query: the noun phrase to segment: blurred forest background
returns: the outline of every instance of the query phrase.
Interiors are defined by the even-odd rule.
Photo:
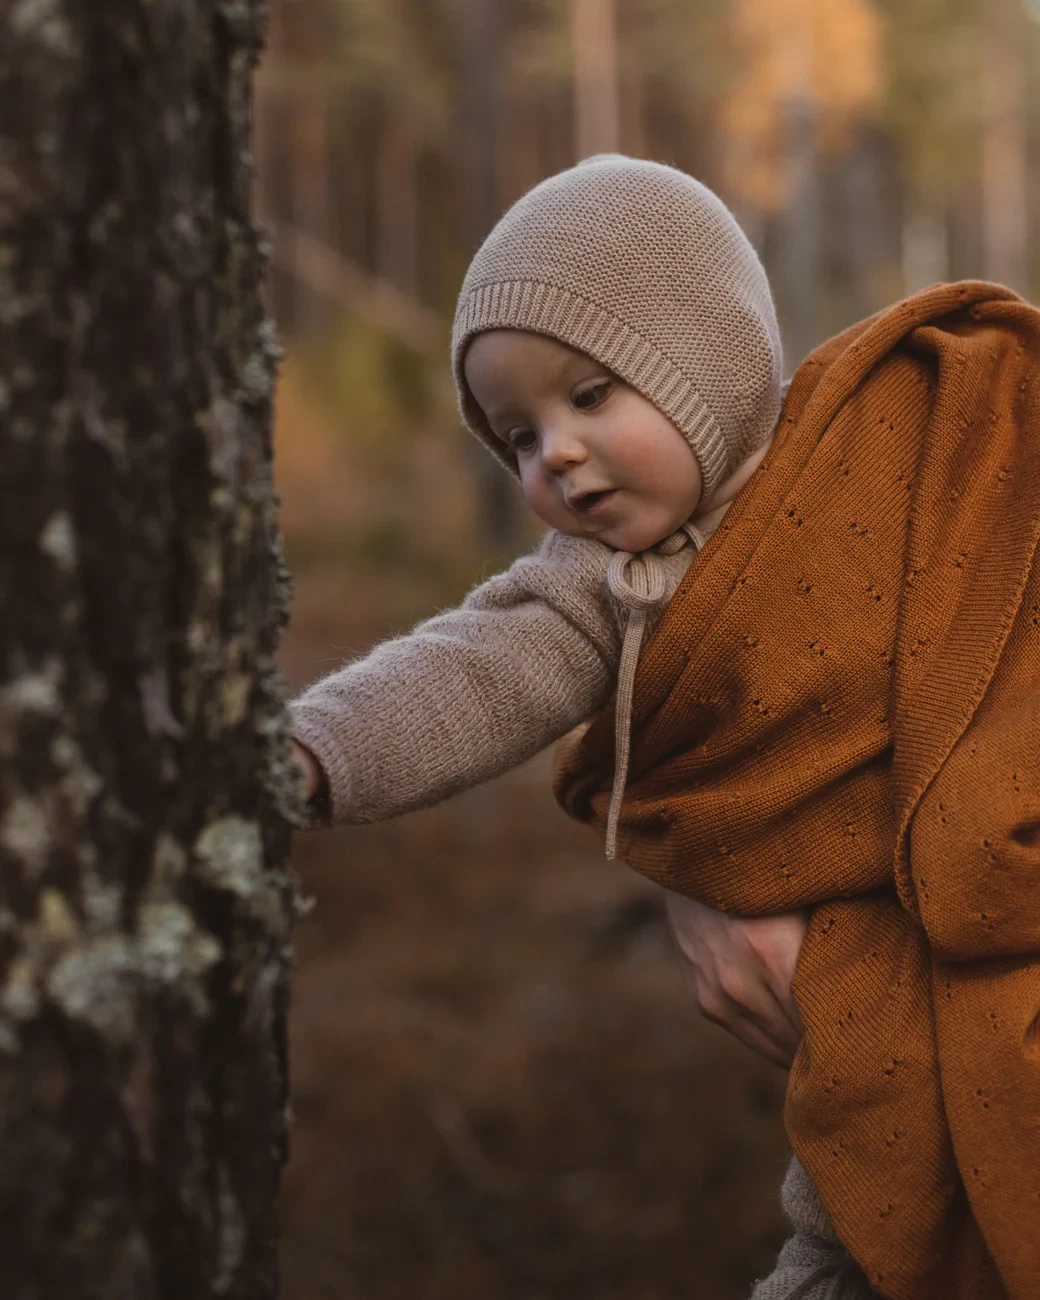
[[[1033,296],[1040,270],[1032,232],[1040,207],[1040,5],[1023,0],[272,0],[268,50],[256,79],[256,210],[271,232],[270,302],[286,349],[277,401],[276,472],[297,599],[282,658],[290,691],[443,606],[537,540],[539,530],[498,465],[459,428],[446,358],[454,298],[472,252],[503,209],[537,180],[594,152],[616,150],[678,164],[720,192],[764,257],[780,310],[788,374],[818,341],[932,281],[984,276]],[[737,1300],[767,1268],[784,1234],[775,1200],[786,1152],[780,1120],[784,1078],[698,1019],[668,944],[656,892],[621,866],[603,863],[588,832],[570,825],[550,800],[546,756],[487,787],[397,823],[298,838],[295,863],[318,906],[300,925],[293,1031],[295,1142],[283,1200],[287,1300],[623,1300]]]

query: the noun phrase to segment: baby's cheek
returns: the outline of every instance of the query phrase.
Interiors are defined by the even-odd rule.
[[[551,527],[562,529],[567,520],[567,512],[564,503],[559,499],[559,495],[552,485],[545,482],[540,476],[530,474],[521,478],[521,485],[526,504],[542,521]]]

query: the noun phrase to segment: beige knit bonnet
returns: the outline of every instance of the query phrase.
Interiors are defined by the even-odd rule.
[[[649,400],[681,430],[696,455],[708,494],[772,434],[780,409],[781,345],[771,292],[760,260],[729,210],[712,191],[687,174],[664,164],[617,155],[599,155],[541,182],[515,203],[493,228],[470,265],[459,296],[452,337],[453,368],[463,420],[513,473],[518,472],[514,456],[491,432],[466,383],[462,367],[467,345],[477,333],[511,327],[549,336],[591,356]]]

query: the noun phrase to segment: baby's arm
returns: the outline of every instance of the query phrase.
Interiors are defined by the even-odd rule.
[[[437,802],[520,764],[594,712],[610,694],[620,654],[620,632],[604,579],[611,552],[599,543],[550,533],[537,552],[473,590],[458,608],[439,614],[315,683],[291,704],[292,735],[315,759],[328,783],[330,821],[355,823],[377,821]]]

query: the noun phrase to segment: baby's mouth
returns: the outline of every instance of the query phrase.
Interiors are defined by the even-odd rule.
[[[589,514],[595,512],[598,508],[612,497],[616,489],[605,489],[598,491],[588,492],[572,498],[570,505],[580,514]]]

